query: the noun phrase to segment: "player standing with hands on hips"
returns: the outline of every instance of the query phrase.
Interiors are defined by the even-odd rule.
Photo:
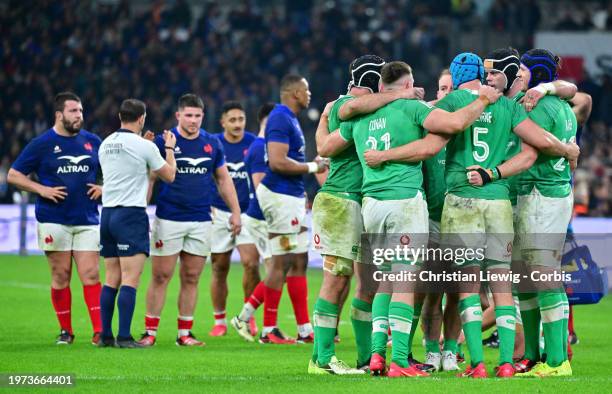
[[[118,292],[119,329],[116,345],[120,347],[131,348],[143,347],[131,336],[130,329],[135,305],[136,293],[145,260],[149,253],[149,223],[146,211],[149,176],[149,170],[153,171],[162,181],[169,183],[174,181],[176,173],[176,164],[174,156],[176,137],[172,132],[164,132],[166,160],[163,159],[154,143],[141,137],[146,117],[146,106],[141,100],[127,99],[122,102],[119,112],[121,128],[105,139],[100,147],[99,158],[104,181],[102,202],[103,206],[100,231],[101,255],[105,258],[106,276],[100,299],[103,329],[99,347],[115,346],[115,342],[112,331],[112,320]]]

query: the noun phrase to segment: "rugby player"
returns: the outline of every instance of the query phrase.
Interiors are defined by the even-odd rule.
[[[201,98],[193,94],[185,94],[179,98],[176,116],[178,125],[169,131],[177,138],[174,154],[177,165],[177,173],[175,181],[170,184],[161,182],[157,200],[156,215],[152,228],[151,246],[152,264],[152,277],[147,294],[147,306],[145,318],[145,331],[139,342],[144,346],[151,346],[155,344],[161,314],[165,301],[167,286],[173,275],[178,258],[180,258],[180,287],[178,301],[178,332],[176,344],[182,346],[204,346],[203,342],[196,339],[192,332],[194,313],[198,296],[198,285],[200,276],[211,247],[211,221],[210,210],[213,182],[217,182],[222,199],[227,200],[232,213],[228,216],[228,224],[235,233],[240,230],[239,208],[235,190],[226,166],[223,153],[223,148],[218,140],[201,128],[204,115],[204,105]],[[155,138],[155,142],[163,158],[165,155],[164,137],[160,135]],[[156,181],[155,174],[150,180],[150,191]]]
[[[544,273],[559,272],[566,232],[572,215],[573,203],[570,168],[575,168],[577,161],[568,161],[565,157],[540,153],[534,166],[524,173],[518,180],[518,222],[519,244],[522,258],[529,270]],[[568,356],[568,331],[569,303],[561,281],[537,287],[537,294],[522,294],[522,311],[532,324],[525,326],[526,349],[525,359],[538,363],[529,370],[517,376],[551,377],[556,376],[572,376],[572,371]],[[575,141],[577,128],[576,117],[569,104],[558,97],[547,95],[528,113],[531,119],[563,141]],[[560,59],[549,51],[542,49],[532,49],[523,54],[519,74],[524,90],[535,87],[542,83],[548,86],[556,79]],[[535,346],[539,337],[540,319],[542,324],[545,340],[546,361],[542,362],[539,357],[539,347]]]
[[[101,142],[98,136],[83,129],[83,108],[80,98],[72,92],[63,92],[56,95],[54,101],[55,119],[53,127],[30,142],[24,149],[8,172],[7,181],[21,189],[38,195],[35,208],[39,246],[45,253],[51,272],[51,299],[61,330],[56,340],[56,344],[72,344],[74,340],[71,317],[71,292],[72,260],[74,259],[78,275],[83,285],[83,293],[94,332],[92,343],[96,345],[102,330],[100,315],[99,242],[99,215],[96,201],[101,197],[102,188],[96,184],[99,169],[98,152]],[[27,176],[36,172],[38,183]]]
[[[165,131],[163,136],[166,159],[162,158],[156,145],[141,136],[146,116],[146,107],[144,102],[134,99],[126,99],[121,104],[119,111],[121,128],[106,138],[100,146],[99,159],[104,181],[102,198],[103,208],[101,217],[100,234],[101,254],[104,258],[106,273],[105,284],[101,292],[100,302],[103,331],[98,345],[102,347],[143,348],[142,344],[134,340],[131,334],[131,324],[135,307],[136,293],[145,260],[149,253],[149,220],[146,212],[149,170],[168,183],[174,182],[176,174],[176,163],[174,157],[176,138],[174,133]],[[116,297],[119,316],[119,331],[115,342],[112,330],[112,322]]]
[[[372,113],[341,124],[339,138],[329,138],[325,147],[319,151],[325,155],[334,155],[346,148],[353,140],[363,169],[362,191],[364,195],[362,211],[365,231],[372,234],[400,234],[401,240],[418,247],[426,245],[428,228],[426,204],[422,195],[422,173],[420,164],[390,163],[382,168],[368,168],[363,157],[366,150],[386,150],[409,143],[422,137],[425,129],[449,132],[461,130],[477,118],[488,103],[497,99],[500,95],[492,89],[483,86],[481,98],[459,112],[451,113],[437,109],[420,100],[397,100]],[[383,374],[386,369],[385,357],[388,325],[390,321],[393,340],[393,352],[389,377],[429,375],[408,362],[409,346],[415,307],[414,289],[401,282],[388,283],[382,282],[373,301],[373,320],[372,353],[370,369],[373,374]],[[381,91],[412,88],[414,81],[410,66],[402,62],[392,62],[385,65],[381,72]],[[418,261],[412,262],[393,261],[393,269],[409,270]]]
[[[268,157],[268,166],[264,177],[256,191],[258,200],[268,226],[272,263],[265,279],[264,314],[264,325],[260,338],[260,343],[292,344],[296,341],[287,337],[277,328],[277,312],[283,284],[286,278],[289,293],[294,309],[298,326],[298,342],[313,342],[313,332],[308,314],[306,273],[308,242],[306,229],[303,225],[305,214],[305,193],[302,175],[308,173],[324,172],[326,168],[324,160],[304,163],[304,137],[296,115],[309,106],[311,94],[306,79],[298,75],[290,74],[282,78],[280,89],[281,103],[271,111],[265,130],[266,150]]]
[[[245,302],[256,286],[260,282],[259,269],[259,257],[256,246],[248,231],[244,228],[236,236],[232,231],[229,219],[231,212],[215,188],[213,188],[212,207],[212,226],[211,237],[214,241],[211,246],[211,262],[212,274],[210,286],[210,290],[214,316],[214,326],[208,335],[215,336],[224,336],[227,331],[227,324],[225,311],[228,291],[227,284],[227,276],[229,272],[231,255],[234,248],[238,249],[243,267],[243,278],[242,282]],[[250,199],[248,174],[245,165],[245,160],[249,147],[256,137],[251,132],[245,132],[246,118],[244,108],[239,102],[229,101],[223,104],[220,122],[224,132],[216,136],[223,146],[227,168],[234,184],[240,205],[241,221],[244,222]],[[256,327],[254,320],[249,325]]]
[[[243,225],[253,238],[259,255],[263,260],[267,271],[271,261],[267,225],[259,204],[255,191],[263,178],[267,167],[265,155],[265,130],[269,114],[275,106],[273,103],[266,103],[258,110],[259,132],[258,136],[252,143],[245,158],[245,166],[249,175],[249,181],[250,199]],[[257,285],[244,304],[241,312],[230,321],[231,325],[235,328],[239,335],[249,342],[254,342],[257,334],[257,327],[252,316],[259,306],[263,303],[265,294],[265,281],[260,281]]]

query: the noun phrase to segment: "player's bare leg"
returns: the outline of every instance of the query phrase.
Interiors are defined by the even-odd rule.
[[[57,344],[71,344],[74,338],[71,317],[71,294],[70,285],[72,270],[72,259],[70,251],[55,251],[53,252],[45,252],[50,269],[51,275],[51,299],[60,327],[61,331],[56,341]]]
[[[178,321],[178,333],[177,344],[185,346],[203,346],[204,342],[198,341],[191,332],[193,324],[193,318],[198,296],[198,286],[200,277],[205,264],[206,258],[203,256],[194,255],[183,251],[180,255],[181,260],[180,271],[180,290],[178,300],[178,308],[179,312]]]
[[[232,250],[222,253],[211,253],[211,264],[212,272],[210,290],[214,316],[214,326],[208,335],[215,336],[221,336],[226,335],[227,331],[226,310],[225,312],[228,292],[227,279],[230,267],[230,261]]]
[[[237,246],[244,272],[243,273],[243,278],[242,282],[245,299],[252,293],[255,287],[261,280],[259,272],[259,254],[255,245],[253,244],[243,244]]]
[[[92,338],[92,343],[95,344],[99,341],[102,328],[100,313],[100,299],[101,287],[99,273],[99,253],[96,251],[73,251],[73,255],[75,262],[78,275],[83,285],[83,293],[85,302],[87,306],[94,334]]]
[[[176,265],[178,253],[167,256],[152,256],[152,277],[147,292],[146,303],[145,326],[145,332],[139,342],[143,345],[148,346],[154,345],[160,320],[161,313],[166,299],[167,286],[173,275]]]

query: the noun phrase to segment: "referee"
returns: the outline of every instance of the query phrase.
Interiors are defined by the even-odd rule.
[[[146,117],[146,106],[142,101],[135,99],[127,99],[122,102],[119,112],[121,128],[105,139],[99,148],[99,158],[104,180],[100,234],[101,254],[104,258],[106,273],[105,284],[101,293],[100,304],[103,327],[99,347],[116,346],[126,348],[137,348],[142,347],[132,338],[130,330],[135,305],[136,293],[145,260],[149,253],[149,225],[146,211],[149,169],[167,183],[174,182],[176,170],[174,151],[176,139],[173,133],[164,130],[164,135],[166,158],[165,162],[154,143],[141,137]],[[112,321],[117,293],[119,293],[117,303],[119,315],[119,331],[115,342],[112,331]]]

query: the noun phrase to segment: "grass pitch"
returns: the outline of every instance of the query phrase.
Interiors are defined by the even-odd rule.
[[[82,289],[75,272],[72,282],[73,322],[76,338],[73,346],[55,346],[54,340],[59,331],[50,300],[48,266],[43,256],[26,257],[0,256],[0,373],[75,373],[76,386],[67,391],[109,392],[115,390],[134,392],[256,392],[353,392],[385,393],[402,391],[459,393],[532,392],[612,392],[612,297],[608,296],[599,305],[575,307],[575,326],[581,342],[574,347],[573,377],[542,380],[510,379],[465,380],[454,377],[454,373],[439,373],[430,378],[414,379],[397,379],[337,376],[308,376],[306,370],[313,345],[280,346],[246,343],[230,329],[226,337],[213,338],[206,335],[213,324],[209,293],[210,271],[208,263],[201,280],[199,301],[195,317],[194,333],[208,344],[203,348],[180,348],[175,346],[177,306],[178,279],[174,278],[170,284],[166,306],[162,314],[157,344],[151,349],[97,349],[89,343],[92,332],[82,294]],[[337,345],[337,357],[354,365],[356,352],[346,304],[342,313],[340,327],[341,343]],[[241,271],[240,265],[232,265],[229,278],[228,318],[236,314],[242,306]],[[150,266],[148,262],[137,296],[137,304],[132,330],[134,337],[143,331],[146,288],[150,277]],[[279,326],[290,335],[295,335],[295,322],[288,296],[285,290],[279,311]],[[321,270],[310,270],[309,281],[311,311],[322,279]],[[485,348],[485,356],[490,373],[497,359],[497,352]],[[415,355],[423,360],[420,335],[415,341]],[[42,389],[23,387],[19,391],[38,391]],[[261,326],[261,310],[256,316]]]

